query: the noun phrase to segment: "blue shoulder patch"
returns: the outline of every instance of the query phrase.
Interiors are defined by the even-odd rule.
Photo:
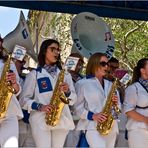
[[[37,81],[39,89],[40,94],[41,93],[51,91],[53,90],[52,87],[50,80],[48,77],[43,77],[45,78],[39,78]]]
[[[41,73],[42,71],[42,67],[38,67],[35,69],[36,71]]]
[[[91,75],[86,75],[86,79],[90,79],[96,76],[89,74]]]

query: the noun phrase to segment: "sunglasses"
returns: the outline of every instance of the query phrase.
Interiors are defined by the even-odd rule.
[[[103,61],[99,63],[102,67],[108,66],[108,62]]]

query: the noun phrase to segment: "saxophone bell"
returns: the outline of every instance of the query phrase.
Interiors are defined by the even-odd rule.
[[[118,105],[113,105],[111,112],[113,119],[115,120],[119,118],[119,113],[120,115],[121,111],[117,106]]]
[[[63,103],[68,104],[69,104],[70,99],[66,97],[65,96],[64,92],[62,92],[60,96],[60,99]]]

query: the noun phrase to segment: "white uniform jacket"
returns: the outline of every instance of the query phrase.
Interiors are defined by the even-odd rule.
[[[107,97],[112,85],[112,82],[105,79],[104,80],[104,89],[97,78],[93,77],[93,78],[86,79],[86,78],[83,79],[78,81],[76,84],[76,91],[78,99],[77,103],[75,105],[77,114],[79,115],[81,119],[80,120],[78,124],[76,129],[79,130],[92,130],[96,129],[97,124],[95,121],[89,120],[87,118],[88,112],[90,111],[94,113],[98,113],[102,111],[107,99]],[[116,132],[118,132],[118,127],[116,119],[114,123],[113,130]],[[121,106],[120,104],[119,102],[119,106]]]
[[[34,70],[29,73],[26,77],[22,92],[20,98],[20,103],[22,107],[30,112],[30,116],[29,120],[31,124],[39,124],[40,127],[45,130],[58,129],[66,129],[71,130],[69,129],[74,129],[74,125],[70,111],[68,105],[65,105],[63,109],[60,121],[57,125],[58,126],[53,127],[46,125],[45,120],[45,112],[35,111],[37,110],[32,110],[31,106],[34,101],[38,103],[40,103],[46,105],[50,103],[50,100],[53,94],[54,87],[56,83],[57,79],[57,77],[56,75],[54,79],[45,69],[42,68],[41,72]],[[77,98],[73,84],[71,76],[69,73],[66,73],[65,75],[64,82],[67,82],[69,86],[71,93],[69,97],[71,100],[69,105],[73,105],[76,102]],[[42,92],[42,88],[40,87],[46,87],[46,84],[48,89],[46,91]],[[57,75],[58,75],[60,71],[58,68]],[[40,86],[39,83],[42,83]],[[45,80],[45,84],[44,82]]]
[[[128,87],[127,88],[125,91],[124,107],[124,111],[125,113],[132,110],[136,109],[136,112],[140,113],[140,114],[148,117],[148,108],[146,109],[142,109],[136,108],[136,105],[141,107],[145,107],[148,106],[148,94],[147,92],[142,86],[139,82],[137,82],[133,84]],[[126,126],[128,130],[135,129],[143,128],[148,130],[148,125],[147,125],[143,122],[139,122],[134,120],[130,118],[129,117],[126,125]]]
[[[8,107],[7,113],[6,114],[6,118],[9,118],[11,116],[17,116],[19,120],[20,119],[23,117],[23,114],[19,103],[16,97],[17,96],[20,94],[21,90],[21,86],[20,85],[19,86],[20,88],[20,89],[18,93],[17,94],[13,94],[11,98],[10,103]],[[18,84],[19,84],[19,76],[15,66],[13,62],[11,62],[10,66],[10,70],[12,70],[16,75],[16,80]],[[4,64],[3,60],[0,60],[0,70],[1,68],[0,73],[0,77],[1,75],[3,70]],[[2,119],[0,119],[0,120],[4,120]]]

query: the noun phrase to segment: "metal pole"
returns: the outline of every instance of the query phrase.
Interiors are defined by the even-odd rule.
[[[36,52],[37,56],[39,51],[38,50],[38,22],[36,22]]]

